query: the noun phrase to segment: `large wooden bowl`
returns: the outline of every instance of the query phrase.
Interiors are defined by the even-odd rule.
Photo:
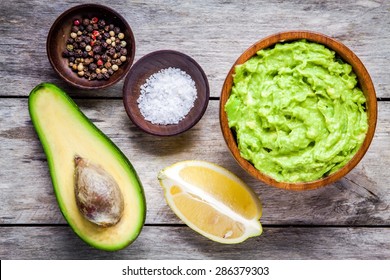
[[[368,72],[361,61],[351,50],[341,43],[325,35],[313,32],[305,31],[290,31],[288,32],[278,33],[265,38],[257,42],[249,48],[239,57],[230,70],[223,85],[220,100],[220,123],[223,135],[229,149],[239,165],[251,175],[269,185],[276,187],[292,190],[306,190],[313,189],[327,185],[343,177],[355,167],[363,157],[368,149],[374,135],[377,118],[377,103],[375,90],[372,81]],[[359,84],[367,100],[366,107],[368,115],[368,130],[364,141],[361,147],[352,159],[342,168],[328,176],[315,181],[298,183],[280,182],[262,173],[258,170],[249,162],[240,156],[235,135],[229,127],[226,113],[224,107],[229,97],[233,82],[233,77],[235,70],[235,66],[243,63],[256,54],[259,50],[271,47],[279,42],[299,40],[304,39],[322,44],[328,48],[335,51],[343,60],[351,65],[358,78]]]

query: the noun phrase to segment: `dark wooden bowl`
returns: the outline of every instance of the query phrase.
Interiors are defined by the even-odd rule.
[[[100,89],[108,87],[116,83],[126,75],[130,68],[133,62],[135,54],[135,41],[133,33],[129,25],[123,17],[111,8],[102,5],[94,4],[83,4],[71,8],[60,15],[53,24],[49,32],[46,45],[48,58],[55,72],[68,83],[78,88],[90,90],[95,89]],[[63,57],[62,54],[66,47],[66,41],[69,37],[71,28],[74,20],[84,18],[86,17],[90,18],[97,17],[100,19],[105,19],[107,24],[113,24],[121,29],[121,30],[125,35],[126,47],[128,52],[126,62],[122,64],[116,72],[107,80],[90,80],[78,76],[68,65],[68,59]]]
[[[209,85],[206,75],[198,63],[189,56],[179,52],[170,50],[161,50],[149,54],[143,57],[134,64],[125,79],[123,90],[123,98],[124,106],[128,115],[132,122],[142,130],[150,134],[158,136],[173,136],[185,132],[196,124],[202,117],[208,105],[209,99]],[[165,125],[154,124],[144,119],[139,109],[137,101],[140,95],[140,88],[151,75],[161,70],[170,67],[179,68],[187,73],[195,83],[197,91],[197,98],[195,101],[194,106],[186,116],[186,117],[177,124]]]
[[[240,166],[253,176],[269,185],[276,187],[292,190],[306,190],[313,189],[327,185],[343,177],[357,165],[368,149],[374,135],[377,118],[377,103],[375,90],[369,74],[360,59],[349,49],[341,43],[325,35],[308,31],[287,31],[289,32],[278,33],[265,38],[257,42],[249,48],[239,57],[230,70],[223,85],[220,101],[220,123],[223,135],[229,149]],[[257,170],[250,162],[241,157],[234,134],[228,126],[227,116],[224,110],[224,106],[228,99],[232,88],[234,69],[236,65],[244,63],[250,58],[255,55],[258,50],[271,47],[279,42],[299,40],[304,39],[322,44],[336,52],[343,60],[351,65],[358,78],[360,86],[367,100],[366,107],[368,115],[368,131],[361,147],[352,159],[343,167],[337,171],[326,177],[315,181],[298,183],[279,182]]]

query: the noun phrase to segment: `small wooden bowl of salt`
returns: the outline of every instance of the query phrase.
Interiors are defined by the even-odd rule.
[[[202,117],[207,107],[209,99],[209,86],[207,78],[204,72],[198,63],[193,59],[187,55],[176,51],[168,50],[162,50],[148,54],[137,61],[133,66],[124,80],[123,97],[124,106],[129,117],[136,126],[147,133],[158,136],[170,136],[177,135],[186,131],[194,126]]]

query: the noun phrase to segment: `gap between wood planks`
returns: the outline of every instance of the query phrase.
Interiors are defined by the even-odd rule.
[[[261,224],[265,228],[390,228],[390,225],[335,225],[317,224],[313,225],[305,224],[271,224],[273,225]],[[37,227],[35,228],[44,227],[69,227],[69,225],[65,223],[56,224],[44,223],[39,224],[27,223],[19,223],[21,224],[15,223],[17,224],[0,224],[0,228],[3,227],[3,228],[22,227],[30,228]],[[183,224],[144,224],[145,227],[187,227],[187,225]]]
[[[84,99],[89,100],[93,99],[98,100],[122,100],[122,97],[118,96],[96,96],[98,97],[90,96],[76,96],[71,98],[78,100],[79,99]],[[18,96],[12,96],[0,95],[0,98],[19,99],[19,98],[23,99],[23,98],[27,99],[29,97],[27,96],[22,95]],[[377,97],[377,100],[378,102],[383,101],[390,101],[390,97]],[[210,102],[211,100],[215,100],[219,101],[221,97],[211,96],[209,98]]]

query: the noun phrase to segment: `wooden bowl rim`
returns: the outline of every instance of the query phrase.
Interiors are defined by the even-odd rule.
[[[270,35],[256,42],[240,55],[231,68],[223,84],[220,100],[219,116],[221,129],[226,143],[232,155],[239,165],[251,175],[261,181],[269,185],[283,189],[301,191],[315,189],[332,183],[340,179],[352,170],[361,160],[367,151],[372,141],[375,131],[377,119],[377,100],[374,86],[370,76],[367,70],[361,61],[350,49],[340,42],[326,35],[317,32],[302,30],[291,30]],[[228,125],[226,112],[224,110],[225,104],[230,94],[235,66],[243,63],[256,54],[257,50],[268,48],[273,46],[277,43],[282,42],[302,40],[303,39],[319,43],[334,51],[345,61],[352,66],[355,73],[357,75],[360,86],[367,100],[366,104],[366,108],[368,116],[368,130],[364,141],[362,145],[351,160],[347,164],[337,171],[326,177],[310,182],[299,182],[295,183],[285,182],[280,182],[262,173],[246,160],[240,156],[235,137]]]
[[[185,132],[197,124],[203,116],[208,106],[210,93],[210,90],[207,76],[202,68],[193,58],[186,54],[175,50],[166,49],[154,51],[143,56],[132,66],[125,79],[123,87],[123,101],[126,113],[132,122],[142,131],[155,136],[163,136],[161,137],[175,136]],[[177,124],[167,125],[161,125],[148,123],[149,127],[153,127],[155,129],[150,129],[143,126],[133,114],[133,110],[129,103],[131,96],[132,86],[130,83],[130,79],[143,64],[153,57],[158,57],[162,55],[175,55],[181,59],[191,63],[200,75],[205,87],[197,91],[197,96],[203,95],[204,102],[201,103],[201,110],[194,116],[196,117],[189,118],[191,111],[186,115],[186,117]],[[142,122],[148,122],[148,121],[142,118]],[[167,129],[158,129],[162,127]],[[194,77],[191,78],[196,82]],[[174,67],[173,65],[168,67]]]
[[[136,48],[136,44],[134,34],[130,26],[126,20],[123,16],[113,9],[107,6],[101,4],[89,3],[74,6],[66,10],[59,15],[54,22],[51,27],[47,36],[46,45],[46,50],[49,62],[56,73],[65,81],[69,84],[77,88],[86,90],[90,90],[103,89],[113,85],[117,83],[126,76],[131,67],[134,60]],[[114,15],[125,27],[126,31],[124,31],[130,35],[129,41],[131,42],[131,52],[127,56],[127,60],[125,64],[126,65],[122,65],[123,69],[122,73],[115,78],[111,77],[107,80],[103,80],[99,81],[96,85],[83,85],[78,82],[80,78],[76,74],[74,79],[68,78],[63,72],[61,67],[54,61],[55,51],[51,46],[51,38],[56,34],[59,27],[63,25],[62,22],[65,18],[70,17],[79,10],[88,9],[98,9],[102,11],[106,11]]]

